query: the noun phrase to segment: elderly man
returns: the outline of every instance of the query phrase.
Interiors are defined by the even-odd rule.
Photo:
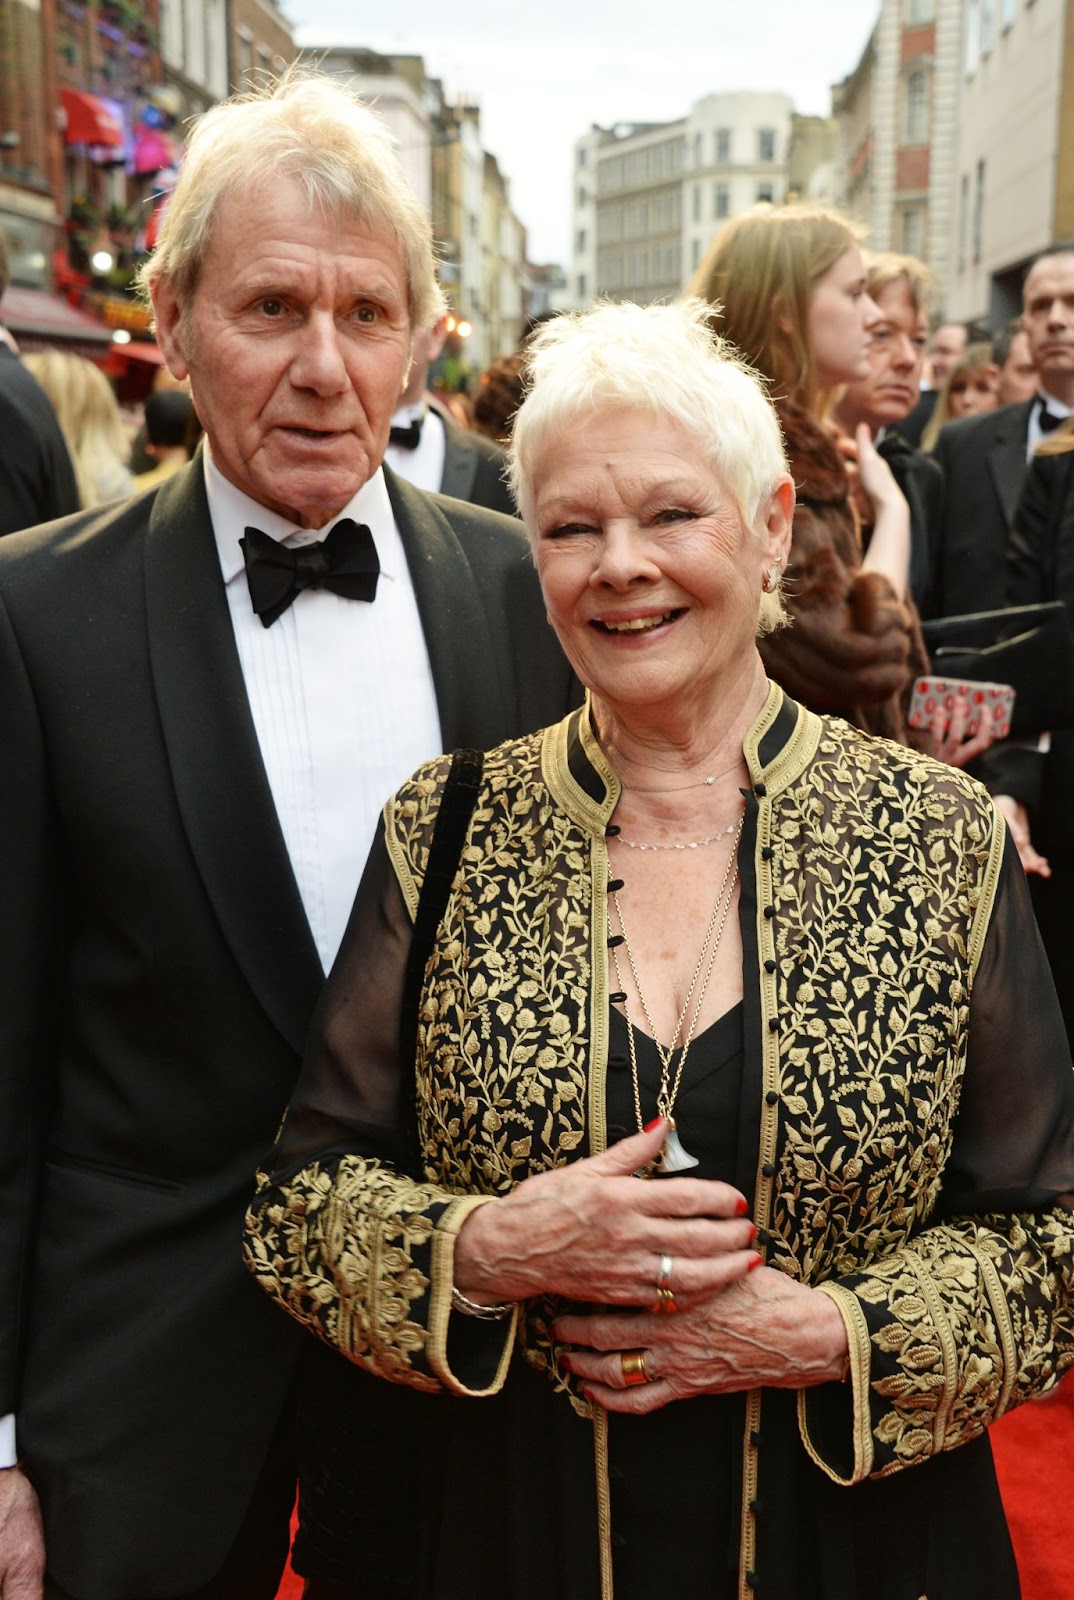
[[[925,365],[925,385],[909,412],[895,426],[895,430],[915,448],[919,447],[924,431],[932,416],[945,380],[967,347],[969,329],[962,323],[942,323],[937,327],[929,344]]]
[[[846,386],[835,408],[836,420],[849,441],[864,422],[892,472],[909,506],[911,535],[910,589],[921,615],[932,615],[935,591],[935,529],[943,498],[943,478],[934,460],[909,445],[895,430],[914,405],[925,359],[928,319],[928,269],[914,257],[891,253],[875,253],[866,257],[866,289],[879,314],[870,327],[869,372]],[[867,523],[871,518],[872,509],[867,500],[860,508]]]
[[[126,505],[20,533],[0,543],[0,837],[2,841],[0,1202],[1,1412],[15,1413],[21,1464],[0,1472],[0,1593],[8,1600],[39,1596],[42,1548],[33,1491],[41,1497],[48,1593],[88,1600],[269,1600],[284,1562],[293,1485],[291,1406],[302,1335],[270,1309],[243,1270],[237,1245],[252,1174],[289,1096],[313,1005],[343,932],[382,800],[420,758],[457,744],[488,745],[562,714],[573,685],[544,619],[522,535],[507,518],[422,494],[381,469],[392,412],[405,382],[413,329],[432,326],[440,311],[428,222],[412,198],[381,122],[332,81],[295,77],[268,94],[214,108],[195,129],[147,277],[161,344],[173,374],[189,377],[207,448],[157,490]]]
[[[940,433],[934,452],[944,474],[946,489],[940,540],[938,613],[952,615],[1001,607],[1005,602],[1008,541],[1029,458],[1042,438],[1074,411],[1074,250],[1063,249],[1040,256],[1024,279],[1022,325],[1040,385],[1032,398],[947,424]]]

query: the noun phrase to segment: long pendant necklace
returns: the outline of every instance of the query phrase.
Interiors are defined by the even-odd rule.
[[[657,1113],[668,1120],[669,1128],[658,1164],[662,1171],[668,1173],[686,1170],[699,1164],[679,1140],[672,1114],[681,1084],[685,1065],[717,957],[737,883],[737,852],[744,821],[744,814],[736,829],[726,868],[706,930],[700,953],[669,1046],[660,1044],[640,983],[636,963],[629,941],[618,890],[612,891],[612,898],[636,994],[661,1063],[661,1079],[657,1097]],[[628,1042],[635,1110],[639,1132],[643,1126],[634,1026],[624,1005],[628,1030]],[[625,993],[616,945],[611,950],[618,990]],[[672,1080],[672,1062],[678,1048],[679,1060]]]

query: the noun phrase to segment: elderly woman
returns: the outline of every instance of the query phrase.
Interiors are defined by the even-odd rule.
[[[428,1397],[403,1482],[376,1483],[381,1436],[370,1431],[336,1475],[367,1469],[371,1495],[395,1492],[400,1561],[414,1556],[409,1593],[423,1600],[775,1595],[781,1600],[1005,1600],[1019,1591],[985,1435],[988,1422],[1053,1382],[1074,1358],[1074,1079],[1018,864],[986,794],[964,775],[799,707],[766,679],[755,636],[776,624],[795,499],[774,414],[757,380],[709,330],[704,305],[607,307],[549,325],[533,342],[533,386],[514,429],[514,476],[553,626],[590,696],[581,712],[487,756],[468,823],[445,758],[427,765],[390,801],[290,1111],[248,1220],[247,1262],[265,1289],[351,1363]],[[443,837],[462,815],[463,844],[445,856]]]

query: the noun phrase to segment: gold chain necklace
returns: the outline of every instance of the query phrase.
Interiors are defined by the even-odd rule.
[[[737,883],[737,853],[744,822],[744,813],[736,828],[726,868],[706,930],[702,945],[670,1045],[665,1047],[660,1043],[640,982],[624,919],[618,890],[612,891],[612,898],[636,993],[661,1063],[661,1079],[657,1099],[658,1115],[667,1118],[670,1125],[659,1164],[664,1172],[683,1170],[699,1164],[682,1146],[677,1135],[672,1113],[680,1089],[684,1068],[716,961]],[[635,1109],[639,1131],[643,1126],[634,1028],[624,1002]],[[624,992],[617,947],[613,945],[611,951],[618,990]],[[672,1061],[677,1048],[681,1053],[672,1083]],[[687,1023],[695,991],[697,996]],[[685,1024],[687,1031],[679,1044]]]

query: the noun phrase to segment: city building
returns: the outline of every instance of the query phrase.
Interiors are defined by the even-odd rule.
[[[177,92],[181,120],[195,116],[227,97],[229,90],[229,43],[226,0],[159,0],[160,20],[160,52],[163,68],[163,81]]]
[[[449,101],[440,80],[426,76],[420,55],[385,55],[364,48],[318,47],[305,53],[325,71],[344,78],[373,103],[391,128],[402,164],[422,205],[429,211],[440,260],[440,277],[460,333],[465,329],[457,357],[453,346],[453,372],[476,375],[497,355],[516,347],[526,312],[525,230],[511,206],[509,182],[495,157],[483,148],[479,104],[466,97]]]
[[[1074,0],[967,0],[961,65],[961,94],[952,188],[952,247],[946,310],[951,319],[976,320],[996,329],[1021,308],[1021,281],[1032,258],[1055,243],[1074,244]]]
[[[953,180],[957,132],[961,17],[963,0],[882,0],[879,16],[856,68],[832,89],[833,111],[839,127],[839,167],[835,198],[840,205],[866,228],[869,244],[877,249],[902,251],[928,262],[936,282],[938,302],[943,300],[950,269]]]
[[[232,90],[240,90],[278,76],[295,58],[297,53],[290,24],[274,0],[230,0],[230,50],[229,77]]]
[[[599,294],[644,304],[677,296],[683,290],[721,223],[759,203],[781,203],[787,196],[793,110],[787,95],[743,91],[705,96],[682,118],[664,123],[622,123],[606,129],[595,125],[574,144],[573,251],[570,284],[573,303],[583,305]],[[810,181],[806,165],[813,143],[801,142],[802,183]]]

